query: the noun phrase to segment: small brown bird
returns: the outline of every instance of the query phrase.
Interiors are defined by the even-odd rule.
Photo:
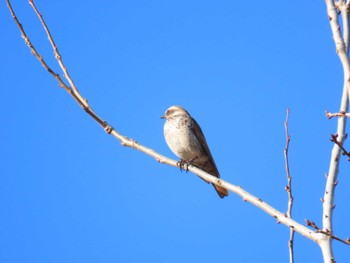
[[[220,179],[220,175],[210,151],[202,130],[194,118],[183,108],[179,106],[172,106],[166,110],[165,115],[161,117],[166,119],[164,127],[164,133],[165,139],[169,147],[173,152],[176,155],[180,158],[180,169],[182,169],[184,164],[191,164]],[[228,191],[224,188],[213,184],[214,187],[218,194],[222,198],[228,195]]]

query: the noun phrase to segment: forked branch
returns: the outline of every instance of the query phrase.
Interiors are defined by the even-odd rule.
[[[317,233],[322,233],[332,238],[333,239],[337,240],[345,244],[350,245],[350,238],[344,239],[341,238],[332,234],[328,229],[324,230],[322,230],[316,225],[314,221],[311,221],[307,219],[305,219],[305,221],[306,225],[311,227],[315,229]]]

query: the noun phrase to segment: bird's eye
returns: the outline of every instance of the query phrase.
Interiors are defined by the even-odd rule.
[[[170,110],[167,110],[165,115],[168,116],[172,116],[170,115],[174,114],[174,110],[172,109],[168,109]]]

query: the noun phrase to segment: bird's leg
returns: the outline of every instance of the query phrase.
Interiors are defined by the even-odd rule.
[[[194,160],[198,159],[198,156],[195,157],[190,160],[186,162],[187,168],[188,171],[188,166],[191,165]]]

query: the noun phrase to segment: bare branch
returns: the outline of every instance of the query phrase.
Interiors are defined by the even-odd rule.
[[[332,234],[328,229],[324,230],[322,230],[316,225],[314,221],[310,221],[307,219],[305,219],[305,221],[306,225],[311,227],[315,229],[317,233],[321,233],[330,237],[331,238],[341,242],[345,244],[350,245],[350,238],[344,239],[338,237]]]
[[[64,89],[68,92],[70,92],[70,90],[67,86],[62,80],[59,75],[52,70],[48,65],[43,58],[37,51],[34,46],[31,42],[29,38],[26,34],[22,25],[15,14],[13,9],[10,3],[11,2],[7,0],[7,5],[13,18],[19,29],[21,33],[22,38],[24,39],[25,43],[29,48],[30,49],[32,54],[39,60],[42,65],[56,80],[59,84],[60,87]]]
[[[16,23],[26,44],[29,48],[34,56],[38,59],[41,64],[56,80],[59,84],[59,86],[69,93],[78,104],[96,121],[105,129],[108,125],[108,123],[101,119],[91,108],[88,104],[86,99],[82,98],[81,94],[78,91],[70,77],[62,61],[62,56],[58,53],[58,49],[44,21],[42,15],[38,11],[35,6],[32,0],[28,1],[30,2],[43,25],[54,50],[55,54],[55,57],[62,69],[68,82],[74,86],[68,87],[58,74],[52,70],[50,66],[46,63],[43,57],[39,54],[29,38],[25,32],[23,26],[19,21],[11,5],[9,0],[7,0],[7,5],[10,11],[12,16]]]
[[[292,218],[292,213],[293,201],[294,199],[292,193],[292,178],[290,173],[289,164],[289,146],[291,138],[289,134],[288,124],[289,122],[290,109],[288,108],[287,110],[286,119],[284,123],[285,129],[286,141],[286,145],[284,149],[285,165],[286,172],[287,178],[287,185],[285,188],[288,194],[288,208],[286,213],[287,217]],[[290,235],[288,243],[289,247],[289,253],[290,263],[294,263],[294,252],[293,248],[294,242],[294,234],[295,232],[293,228],[290,228]]]
[[[59,65],[63,72],[65,77],[69,83],[74,93],[78,97],[79,101],[83,102],[85,107],[88,107],[88,104],[86,100],[81,97],[79,92],[74,83],[74,82],[70,76],[66,67],[63,62],[62,57],[59,52],[56,43],[55,43],[42,15],[38,10],[34,2],[34,0],[29,0],[29,4],[31,5],[35,12],[41,22],[44,29],[47,34],[47,36],[52,47],[54,52],[54,55]]]
[[[327,111],[325,111],[326,116],[328,119],[332,119],[334,117],[350,117],[350,113],[342,112],[335,113],[331,113]]]
[[[335,4],[334,0],[326,0],[327,12],[336,48],[336,50],[342,65],[344,78],[343,89],[339,113],[346,113],[348,109],[350,89],[350,65],[348,55],[349,37],[348,26],[348,7],[343,8],[342,5],[344,2],[340,1]],[[333,213],[335,190],[338,175],[339,163],[341,148],[335,143],[331,154],[330,163],[326,184],[323,200],[323,216],[322,214],[323,231],[333,232]],[[328,237],[323,239],[319,244],[321,248],[325,262],[330,262],[335,261],[332,245],[332,238]],[[345,141],[346,122],[347,118],[340,117],[338,120],[337,130],[336,134],[341,145]],[[343,19],[343,22],[347,23],[343,28],[345,32],[343,38],[341,33],[337,10],[341,11]],[[340,10],[338,4],[341,4]]]
[[[345,3],[345,1],[338,1],[337,3],[337,7],[341,14],[343,27],[343,39],[344,41],[346,54],[348,54],[349,50],[349,3]]]
[[[327,231],[321,230],[320,230],[316,231],[316,232],[324,234],[332,238],[333,239],[348,245],[350,245],[350,238],[344,239],[338,237],[334,235]]]

